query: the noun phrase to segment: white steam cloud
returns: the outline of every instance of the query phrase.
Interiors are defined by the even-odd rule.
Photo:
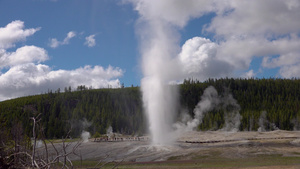
[[[106,131],[106,134],[109,139],[110,139],[114,138],[115,134],[114,134],[112,126],[109,126]]]
[[[185,112],[184,111],[182,117],[181,121],[177,122],[173,125],[178,132],[185,131],[191,131],[197,128],[203,121],[205,114],[214,109],[222,109],[224,112],[224,116],[225,122],[224,127],[220,130],[225,131],[231,131],[235,132],[239,130],[240,123],[241,117],[239,113],[240,109],[240,107],[237,102],[233,97],[231,94],[226,93],[223,97],[219,96],[217,91],[213,86],[209,86],[209,87],[205,89],[200,101],[199,101],[194,110],[194,119],[193,119]]]
[[[83,143],[87,143],[89,140],[88,140],[91,136],[91,134],[87,131],[85,130],[92,125],[92,122],[87,121],[87,120],[85,117],[81,122],[81,128],[83,129],[81,133],[81,138],[83,142]]]
[[[142,66],[144,77],[141,82],[141,86],[143,93],[144,106],[149,118],[150,128],[154,142],[161,143],[166,142],[172,121],[175,107],[177,101],[176,97],[177,93],[176,90],[170,89],[168,85],[171,81],[179,81],[187,77],[193,77],[203,80],[227,76],[251,77],[262,72],[267,68],[279,68],[279,74],[283,77],[299,77],[300,68],[300,61],[299,39],[300,26],[299,22],[295,22],[300,16],[300,3],[296,0],[268,0],[262,1],[258,0],[246,1],[191,0],[187,1],[177,0],[124,0],[131,2],[140,15],[137,25],[137,32],[140,37],[141,44]],[[192,38],[185,43],[180,51],[178,30],[184,27],[191,18],[198,18],[209,13],[215,14],[209,23],[202,28],[202,33],[213,33],[215,42],[205,38],[197,37]],[[228,128],[237,128],[238,124],[232,123],[232,119],[240,119],[239,114],[234,113],[225,115],[226,124],[224,130],[228,130]],[[259,70],[249,70],[250,64],[255,57],[262,57],[263,61]]]
[[[112,126],[109,126],[107,129],[106,133],[108,134],[106,135],[110,135],[113,134],[113,130]]]
[[[260,116],[259,121],[259,126],[258,131],[261,132],[265,132],[266,131],[265,127],[268,122],[267,118],[266,117],[266,111],[263,111]]]
[[[91,136],[89,132],[85,131],[82,131],[81,136],[82,141],[83,139],[83,143],[86,143],[90,140],[88,140]]]
[[[142,60],[142,66],[144,77],[141,82],[141,89],[143,93],[143,101],[145,109],[149,119],[150,129],[153,141],[156,144],[165,144],[169,142],[169,134],[171,131],[171,125],[173,122],[173,116],[176,111],[177,99],[178,92],[176,87],[168,85],[170,82],[176,80],[181,76],[182,72],[179,68],[180,66],[177,58],[180,48],[178,43],[179,41],[179,36],[176,29],[179,27],[183,27],[191,17],[201,15],[201,12],[194,6],[201,3],[198,1],[190,1],[193,3],[186,3],[180,0],[168,1],[152,0],[153,1],[144,0],[131,0],[140,16],[137,26],[137,31],[140,36]]]
[[[185,77],[185,72],[189,73],[193,73],[200,70],[195,70],[191,72],[187,70],[181,70],[182,64],[178,56],[180,52],[178,28],[183,28],[187,23],[190,18],[198,17],[209,11],[206,6],[210,1],[202,1],[192,0],[187,3],[181,0],[167,0],[163,1],[157,0],[129,0],[129,2],[133,3],[140,16],[137,26],[137,31],[141,42],[142,68],[144,77],[141,82],[141,89],[143,93],[143,99],[144,107],[149,119],[150,129],[152,136],[153,144],[166,144],[170,142],[171,125],[173,124],[174,114],[176,111],[176,106],[178,103],[178,92],[176,87],[168,85],[170,82],[179,80]],[[183,52],[181,55],[182,60],[188,64],[192,62],[195,57],[201,58],[203,55],[193,57],[192,59]],[[197,65],[193,66],[195,69]],[[208,49],[207,51],[212,51]]]
[[[242,118],[239,112],[241,108],[240,107],[236,100],[235,100],[231,94],[227,93],[226,92],[224,97],[222,97],[222,108],[225,112],[224,111],[225,124],[223,128],[220,130],[227,131],[232,131],[234,132],[239,131],[240,121]]]
[[[279,129],[275,124],[268,121],[267,116],[267,112],[265,111],[263,111],[260,116],[259,119],[259,127],[257,131],[262,132],[269,131],[266,128],[266,126],[269,126],[270,127],[269,130],[279,130]],[[298,124],[294,123],[294,127],[297,126],[297,125]],[[294,122],[295,122],[293,118],[292,123]]]

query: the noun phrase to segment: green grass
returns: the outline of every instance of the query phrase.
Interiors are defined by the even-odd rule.
[[[144,168],[148,169],[157,168],[234,168],[252,167],[267,166],[293,166],[298,165],[300,168],[300,157],[284,157],[281,155],[274,154],[276,155],[259,155],[254,157],[240,158],[231,159],[219,156],[220,155],[212,156],[193,156],[193,159],[189,160],[180,160],[183,156],[177,156],[171,157],[168,161],[158,162],[149,162],[141,163],[127,162],[123,162],[116,168]],[[73,161],[75,168],[93,168],[99,161],[86,160],[84,161]],[[116,163],[108,163],[102,168],[112,168]],[[100,163],[97,167],[101,167]],[[219,152],[213,152],[217,154]]]
[[[90,160],[84,160],[82,161],[72,161],[72,162],[76,169],[77,168],[94,168],[94,167],[98,168],[96,167],[100,168],[102,165],[102,168],[111,168],[117,164],[114,162],[105,163],[103,162],[99,164],[97,163],[100,161]],[[123,164],[121,163],[120,163],[121,165]]]
[[[49,139],[49,140],[45,140],[46,142],[46,144],[50,144],[50,141],[53,143],[61,143],[64,141],[61,139]],[[76,142],[80,140],[80,138],[76,138],[72,139],[67,139],[66,138],[65,143],[72,142]]]

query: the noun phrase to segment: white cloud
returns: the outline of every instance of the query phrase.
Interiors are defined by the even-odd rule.
[[[191,18],[198,18],[209,13],[216,13],[210,22],[204,26],[202,31],[214,35],[215,52],[214,61],[218,61],[225,65],[224,70],[225,74],[229,73],[230,77],[230,72],[244,76],[242,72],[248,71],[249,75],[251,71],[249,68],[252,62],[255,57],[263,57],[262,68],[270,68],[279,67],[281,72],[285,72],[288,70],[296,71],[295,66],[299,63],[300,57],[300,37],[300,22],[296,22],[300,19],[300,1],[296,0],[266,0],[262,1],[258,0],[253,0],[249,1],[243,0],[238,1],[230,0],[223,1],[215,0],[194,1],[168,0],[163,1],[131,0],[123,0],[131,2],[135,5],[135,10],[139,11],[140,17],[138,23],[138,31],[141,35],[142,49],[149,49],[153,42],[148,40],[155,36],[167,39],[162,43],[174,43],[169,45],[159,45],[158,49],[167,51],[176,50],[176,42],[178,42],[178,33],[176,28],[183,28]],[[192,56],[187,56],[186,64],[190,64],[189,71],[199,72],[203,73],[203,70],[208,63],[210,55],[206,55],[207,50],[201,51],[207,44],[194,51],[199,53],[204,52],[203,54],[188,53]],[[206,70],[204,74],[198,75],[204,78],[216,73],[216,70],[212,68],[211,70]],[[287,73],[279,73],[284,77],[288,77]],[[146,65],[150,62],[145,61]],[[297,73],[291,73],[298,76]],[[193,63],[192,61],[198,61]]]
[[[64,40],[62,44],[68,44],[71,38],[75,37],[76,35],[76,33],[72,31],[70,31],[67,35],[67,36]]]
[[[115,67],[109,66],[106,68],[99,66],[88,66],[71,70],[54,70],[47,65],[41,63],[49,59],[47,52],[45,49],[35,46],[24,46],[17,49],[13,52],[8,52],[6,49],[14,46],[17,41],[25,41],[27,37],[32,35],[39,29],[29,29],[23,30],[24,24],[22,21],[15,21],[2,28],[0,26],[0,101],[12,98],[46,92],[48,89],[55,90],[59,88],[63,89],[65,87],[71,86],[73,89],[80,85],[84,85],[88,87],[101,88],[111,87],[113,88],[120,87],[119,77],[123,76],[124,72],[122,69]],[[52,44],[57,46],[69,43],[70,39],[76,36],[76,32],[69,32],[66,38],[61,42],[53,40]]]
[[[111,87],[113,88],[120,87],[120,82],[117,78],[122,76],[124,72],[119,68],[115,68],[109,65],[106,69],[100,66],[85,66],[85,67],[72,70],[52,70],[48,65],[29,63],[15,66],[9,69],[6,73],[0,74],[0,100],[4,100],[8,99],[27,95],[38,94],[46,91],[49,89],[55,90],[59,88],[64,89],[64,87],[71,86],[73,89],[80,85],[91,86],[95,88],[104,88]]]
[[[300,63],[289,66],[284,66],[279,70],[279,74],[283,77],[288,78],[299,77],[300,69],[300,64],[298,64]]]
[[[96,45],[95,34],[85,37],[85,41],[86,40],[84,44],[88,46],[89,47],[94,47]]]
[[[299,53],[288,53],[285,55],[281,55],[278,57],[264,57],[263,59],[262,66],[269,68],[274,68],[278,67],[294,65],[300,63],[300,58]]]
[[[252,78],[256,76],[254,75],[256,75],[252,69],[247,72],[241,75],[243,76],[240,77],[247,78]]]
[[[61,41],[60,43],[56,38],[52,38],[51,40],[50,38],[49,46],[52,48],[56,48],[60,45]]]
[[[262,1],[258,0],[247,1],[244,0],[240,1],[227,1],[228,8],[231,8],[230,12],[220,14],[215,17],[212,22],[208,27],[207,30],[216,33],[216,36],[224,36],[225,38],[234,37],[262,36],[266,37],[270,37],[289,34],[293,32],[299,32],[300,26],[300,22],[294,22],[298,20],[300,13],[299,9],[300,5],[299,1],[291,0],[281,1],[283,0],[266,0]]]
[[[199,37],[194,37],[194,38],[187,40],[182,47],[182,52],[178,55],[182,65],[185,77],[195,77],[201,80],[206,80],[208,77],[215,78],[227,76],[231,74],[233,70],[233,66],[226,62],[219,59],[216,54],[217,52],[218,46],[216,43],[212,42],[208,39],[203,38]]]
[[[227,10],[215,9],[217,16],[213,18],[212,22],[205,28],[206,31],[214,33],[219,46],[217,53],[217,57],[225,61],[234,66],[237,71],[248,69],[254,57],[263,57],[262,68],[272,68],[279,67],[280,69],[279,73],[283,77],[291,77],[292,74],[299,78],[300,72],[296,73],[295,72],[299,69],[294,68],[299,64],[300,58],[300,40],[299,36],[300,30],[300,22],[296,22],[300,16],[300,2],[296,0],[288,0],[284,1],[278,0],[270,0],[258,1],[260,0],[246,1],[226,1]],[[290,70],[290,71],[295,73],[286,73]]]
[[[15,46],[15,43],[21,41],[25,41],[27,37],[32,35],[37,31],[41,29],[39,28],[24,29],[24,22],[19,20],[15,20],[17,21],[13,21],[5,26],[6,27],[0,27],[0,49],[7,49]]]
[[[180,0],[150,0],[152,1],[146,0],[126,0],[135,4],[135,10],[137,10],[140,14],[142,19],[147,20],[160,20],[163,22],[170,23],[177,26],[181,27],[185,26],[190,18],[198,17],[212,10],[211,0],[201,0],[203,1],[195,0],[189,0],[188,2]]]
[[[22,47],[17,49],[16,52],[9,53],[4,50],[2,50],[2,54],[0,51],[0,69],[6,67],[11,67],[17,65],[29,63],[40,63],[49,59],[49,58],[46,51],[42,48],[41,48],[34,46],[24,46]]]
[[[52,48],[56,48],[62,45],[66,45],[70,43],[69,42],[72,38],[76,36],[76,33],[74,31],[70,31],[70,33],[69,31],[66,37],[63,41],[59,41],[55,38],[51,38],[49,44],[50,47]]]

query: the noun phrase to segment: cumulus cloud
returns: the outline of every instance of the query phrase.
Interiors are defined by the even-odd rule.
[[[95,34],[85,37],[85,41],[86,40],[84,44],[88,46],[89,47],[94,47],[96,45]]]
[[[251,78],[255,77],[256,73],[255,74],[252,68],[250,71],[249,69],[249,71],[244,73],[241,77],[246,78]]]
[[[299,53],[286,53],[288,54],[281,55],[278,57],[264,57],[262,62],[262,66],[269,68],[273,68],[285,66],[290,66],[295,64],[300,63],[300,60]]]
[[[183,46],[180,55],[179,53],[179,58],[182,64],[184,75],[185,76],[198,78],[200,80],[206,80],[208,77],[215,78],[226,76],[230,74],[233,70],[233,66],[226,62],[218,58],[216,54],[218,49],[218,45],[216,43],[212,42],[208,39],[199,37],[194,37],[194,38],[187,40]]]
[[[211,11],[213,7],[211,4],[210,0],[201,0],[203,1],[195,0],[189,0],[188,2],[180,0],[163,0],[165,1],[154,0],[150,1],[146,0],[125,0],[134,3],[135,5],[135,10],[136,10],[140,13],[141,17],[141,19],[146,20],[160,20],[163,22],[170,23],[177,26],[182,27],[184,27],[187,23],[189,19],[201,16],[206,13]]]
[[[26,40],[26,37],[33,35],[38,29],[24,29],[24,23],[21,21],[15,21],[0,29],[0,101],[12,98],[46,92],[48,89],[53,90],[70,86],[74,88],[80,85],[91,86],[95,88],[106,88],[108,87],[113,88],[120,87],[119,77],[123,76],[124,72],[123,70],[117,67],[109,66],[105,68],[101,66],[86,66],[71,70],[53,70],[49,65],[41,64],[49,59],[48,52],[44,49],[33,45],[29,46],[25,45],[17,49],[13,52],[8,52],[7,49],[15,46],[17,42]],[[69,32],[66,38],[61,42],[57,41],[58,45],[68,44],[70,39],[77,35],[73,32]]]
[[[100,66],[87,66],[80,68],[72,70],[52,70],[48,65],[40,64],[29,63],[15,66],[11,68],[6,72],[0,75],[0,100],[4,100],[17,97],[34,94],[38,94],[46,91],[49,89],[55,90],[59,88],[63,89],[64,87],[71,86],[73,89],[80,85],[91,86],[95,88],[105,88],[109,87],[113,88],[120,87],[120,82],[117,78],[122,76],[124,72],[120,68],[116,68],[111,66],[104,68]]]
[[[282,77],[289,78],[298,77],[299,79],[300,68],[300,64],[298,64],[300,63],[289,66],[284,66],[280,68],[279,73]]]
[[[60,42],[55,38],[52,38],[51,40],[50,38],[49,46],[52,48],[56,48],[62,43]]]
[[[68,44],[70,39],[76,36],[76,33],[72,31],[68,33],[66,38],[64,39],[63,44]]]
[[[260,69],[263,73],[264,69],[275,68],[279,68],[279,73],[282,77],[299,76],[295,73],[288,74],[287,71],[296,72],[300,58],[300,41],[299,37],[300,29],[300,22],[296,22],[300,16],[300,2],[297,0],[269,0],[261,1],[257,0],[247,1],[236,1],[230,0],[226,1],[210,0],[199,1],[193,0],[186,2],[179,0],[153,1],[138,0],[124,0],[124,1],[133,3],[135,8],[139,13],[138,28],[137,32],[141,34],[142,49],[151,49],[151,45],[161,43],[156,50],[163,48],[171,55],[176,55],[178,48],[176,47],[179,37],[177,30],[183,28],[191,18],[200,18],[209,13],[214,13],[213,19],[202,28],[202,32],[214,35],[213,41],[200,45],[199,43],[199,49],[194,48],[194,52],[188,52],[189,48],[193,49],[196,42],[191,42],[193,38],[189,40],[182,46],[182,50],[179,55],[179,60],[183,62],[186,76],[195,76],[203,79],[211,77],[232,76],[246,77],[244,71],[248,72],[247,76],[255,76],[254,70],[249,70],[252,60],[257,57],[263,57]],[[160,36],[162,41],[156,42],[159,38],[155,38],[151,41],[152,36]],[[145,51],[142,53],[152,53],[160,53],[156,51]],[[216,72],[222,72],[222,68],[224,73],[221,75]],[[171,43],[168,46],[164,43]],[[146,65],[150,61],[145,61]],[[164,42],[163,37],[167,38]],[[208,67],[214,67],[209,70]],[[162,72],[168,72],[167,70]]]
[[[11,67],[17,65],[35,62],[39,63],[45,61],[49,59],[49,58],[45,49],[34,46],[24,46],[19,48],[14,52],[7,52],[4,50],[0,51],[0,70],[5,67]]]
[[[279,1],[281,0],[269,0],[261,1],[255,0],[253,1],[226,1],[227,11],[217,13],[216,17],[213,18],[211,23],[206,26],[205,31],[214,33],[219,45],[217,56],[235,67],[235,70],[247,70],[249,67],[254,57],[263,57],[262,68],[279,68],[279,72],[282,77],[289,77],[293,76],[298,77],[297,73],[287,73],[287,71],[295,72],[298,71],[297,66],[299,64],[300,56],[300,52],[299,48],[300,42],[299,38],[300,28],[300,23],[297,21],[300,16],[300,2],[295,0]],[[217,7],[214,11],[220,11]]]
[[[14,47],[16,42],[23,41],[25,41],[27,37],[33,35],[36,31],[40,30],[40,28],[36,28],[24,29],[24,22],[19,20],[15,20],[17,21],[13,21],[5,26],[5,27],[0,28],[0,49],[5,49],[9,48]]]
[[[295,22],[298,18],[300,13],[299,9],[300,5],[300,2],[296,0],[288,0],[284,1],[278,0],[267,0],[261,1],[257,0],[251,1],[244,1],[227,1],[227,8],[232,8],[228,12],[219,14],[215,17],[211,23],[207,28],[208,31],[215,32],[218,37],[222,36],[226,39],[230,37],[246,38],[250,36],[261,36],[271,38],[275,36],[284,35],[289,34],[293,32],[299,32],[300,26],[300,22]]]
[[[50,39],[49,46],[52,48],[56,48],[62,45],[66,45],[70,43],[69,42],[72,38],[76,36],[76,33],[74,31],[70,31],[70,33],[69,31],[66,37],[63,41],[59,41],[55,38]]]
[[[149,20],[151,24],[157,25],[161,22],[173,25],[180,28],[184,27],[191,18],[198,18],[208,13],[214,13],[215,15],[210,22],[203,27],[203,32],[213,33],[214,38],[214,42],[208,39],[204,40],[197,40],[197,37],[189,39],[182,47],[182,50],[179,55],[179,59],[182,63],[185,72],[184,76],[191,76],[205,79],[210,77],[233,76],[237,76],[246,77],[255,76],[254,70],[249,70],[252,60],[257,57],[263,57],[260,70],[271,68],[279,68],[279,74],[283,77],[300,76],[297,67],[300,61],[300,40],[299,36],[300,30],[300,22],[296,22],[300,16],[300,2],[296,0],[288,0],[284,1],[278,0],[269,0],[261,1],[257,0],[249,1],[219,1],[215,0],[205,1],[193,1],[183,2],[178,0],[156,1],[130,0],[136,4],[135,10],[138,10],[141,16],[140,20]],[[172,32],[173,30],[168,27],[167,29],[177,36],[177,34]],[[173,37],[170,42],[176,42]],[[236,73],[246,71],[248,73]],[[148,38],[147,34],[142,37]]]

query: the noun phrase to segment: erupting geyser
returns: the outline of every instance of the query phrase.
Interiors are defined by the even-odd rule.
[[[198,3],[196,0],[191,3],[186,3],[181,0],[168,1],[154,0],[127,0],[133,3],[140,16],[140,17],[137,23],[137,32],[139,35],[141,44],[142,64],[142,68],[144,77],[141,82],[141,88],[143,95],[144,108],[149,120],[150,130],[154,144],[169,144],[172,140],[170,133],[172,127],[174,115],[176,113],[176,109],[178,97],[177,98],[178,92],[175,86],[170,85],[170,82],[180,79],[181,75],[181,67],[178,61],[177,57],[180,51],[178,28],[184,27],[188,20],[193,16],[200,14],[199,9],[194,3]]]
[[[141,87],[143,94],[143,99],[144,107],[148,117],[150,126],[150,130],[152,135],[152,139],[155,144],[165,144],[170,142],[169,135],[173,121],[173,116],[177,102],[177,91],[176,87],[169,84],[169,83],[175,75],[176,71],[176,63],[172,57],[177,55],[174,53],[173,44],[168,40],[172,39],[171,32],[166,31],[166,26],[156,26],[157,22],[154,23],[149,23],[148,31],[150,31],[148,38],[147,36],[148,41],[143,43],[149,48],[143,48],[143,62],[142,64],[144,77],[141,82]],[[161,25],[162,23],[158,24]]]
[[[176,96],[177,90],[167,86],[166,84],[156,77],[145,77],[142,81],[143,99],[146,113],[149,119],[150,129],[152,136],[152,140],[154,144],[168,144],[171,140],[169,133],[171,132],[171,125],[173,122],[173,112],[175,111],[173,105],[175,105],[176,100]]]
[[[138,35],[139,35],[141,44],[140,43],[142,58],[142,68],[144,77],[141,82],[141,88],[143,95],[143,100],[145,111],[148,117],[153,143],[158,144],[168,144],[172,141],[171,134],[172,126],[178,103],[178,91],[175,86],[170,85],[170,82],[184,79],[182,66],[178,58],[180,51],[179,35],[178,30],[184,27],[190,18],[201,16],[205,13],[204,6],[210,1],[204,1],[192,0],[187,3],[181,0],[126,0],[133,3],[140,16],[136,26]]]

